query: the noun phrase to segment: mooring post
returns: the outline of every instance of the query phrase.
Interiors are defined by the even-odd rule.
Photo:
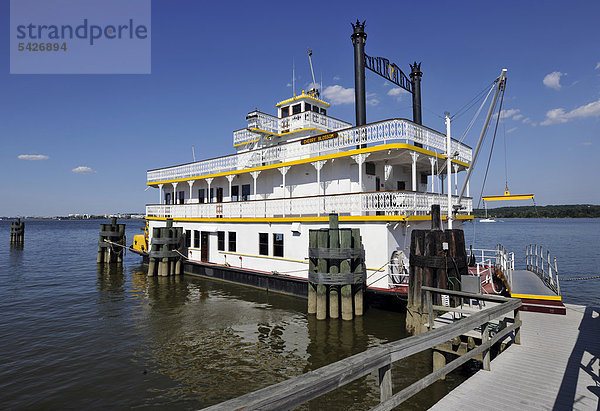
[[[316,314],[317,310],[317,287],[309,278],[308,285],[308,314]],[[316,230],[309,230],[309,249],[317,248],[317,244],[318,240]],[[317,273],[317,259],[314,257],[309,255],[309,273]]]
[[[515,329],[514,333],[515,337],[515,344],[521,345],[521,327],[519,326]],[[520,308],[518,308],[514,310],[514,323],[516,324],[520,323]]]
[[[380,392],[380,402],[382,403],[390,399],[393,395],[392,386],[391,357],[389,360],[391,362],[378,369],[378,376]]]
[[[319,283],[317,286],[317,310],[316,315],[318,320],[322,320],[326,319],[327,315],[327,285]],[[318,248],[323,249],[328,248],[328,229],[322,229],[318,231]],[[317,265],[318,267],[318,273],[327,273],[327,260],[319,256]]]
[[[483,360],[483,369],[487,371],[491,371],[490,362],[490,347],[486,347],[488,348],[484,350],[482,354]],[[488,344],[490,339],[489,332],[489,323],[487,322],[481,326],[482,341],[482,345],[484,344]]]
[[[339,235],[339,222],[337,214],[329,214],[329,248],[339,250],[340,246]],[[331,284],[329,287],[329,314],[330,318],[339,318],[339,290],[340,286],[336,284]],[[328,272],[333,276],[337,276],[339,273],[339,260],[330,257],[328,262],[329,267]]]
[[[352,284],[345,284],[341,286],[341,302],[342,320],[353,320],[353,307]],[[340,229],[340,245],[342,249],[351,249],[352,241],[352,229]],[[343,259],[340,263],[340,274],[346,275],[351,273],[351,266],[350,262],[354,259]]]
[[[362,280],[352,286],[354,289],[354,314],[357,316],[362,316],[364,312],[364,290],[366,286],[365,282],[366,278],[365,272],[366,268],[364,264],[363,248],[360,233],[360,229],[352,229],[352,243],[354,249],[358,255],[353,259],[354,268],[353,270],[354,274],[362,274]]]

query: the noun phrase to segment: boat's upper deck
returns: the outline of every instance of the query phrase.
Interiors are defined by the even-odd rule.
[[[206,177],[215,174],[297,161],[303,161],[355,150],[359,145],[364,148],[385,145],[394,148],[422,151],[441,158],[445,158],[446,146],[446,135],[404,119],[391,119],[355,127],[350,127],[335,131],[311,136],[284,143],[278,144],[221,157],[175,166],[151,170],[147,171],[147,185],[154,186],[163,183],[188,180],[197,177]],[[472,148],[454,139],[451,144],[453,162],[462,168],[468,167],[472,158]]]

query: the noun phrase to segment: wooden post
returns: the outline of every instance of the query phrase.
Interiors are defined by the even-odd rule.
[[[433,349],[433,372],[434,372],[440,369],[446,365],[446,358],[444,353],[439,350],[435,349]],[[444,375],[439,379],[444,380],[445,380],[446,375]]]
[[[515,329],[515,344],[521,345],[521,328],[519,325],[519,327]],[[514,322],[515,324],[519,322],[520,322],[520,309],[518,308],[514,310]]]
[[[378,369],[379,382],[380,392],[380,402],[382,403],[390,399],[393,395],[392,388],[392,380],[391,365],[389,362],[388,364]]]
[[[441,212],[440,205],[438,204],[433,204],[431,208],[431,230],[441,230]]]
[[[329,249],[339,249],[340,245],[339,236],[339,222],[337,214],[329,214]],[[329,286],[329,314],[330,318],[339,318],[339,285],[332,285]],[[339,274],[339,260],[329,258],[328,265],[328,273],[335,275]]]
[[[487,371],[491,371],[490,362],[490,351],[489,347],[482,353],[483,361],[483,369]],[[482,340],[482,344],[485,344],[489,342],[489,323],[487,322],[481,326]]]
[[[160,261],[159,265],[158,276],[168,276],[169,272],[169,257],[163,257]],[[164,239],[169,237],[170,232],[169,228],[161,228],[161,235],[160,237]],[[165,243],[161,247],[162,251],[165,252],[169,251],[169,244]]]
[[[153,276],[157,274],[156,272],[157,258],[151,256],[153,251],[157,252],[160,250],[160,246],[158,244],[154,243],[154,239],[160,238],[160,229],[154,226],[152,233],[152,242],[150,245],[150,253],[148,271],[147,276]]]
[[[341,302],[342,320],[353,320],[352,285],[353,284],[347,284],[341,286]],[[352,248],[352,229],[342,229],[340,232],[340,240],[341,248],[348,249]],[[351,273],[351,268],[350,259],[345,259],[340,262],[340,274],[347,274]]]
[[[308,315],[316,314],[317,310],[317,286],[309,281],[308,284]],[[318,239],[316,230],[309,230],[309,248],[316,248]],[[317,258],[309,258],[309,273],[317,272]]]
[[[354,285],[354,312],[356,316],[362,316],[364,312],[364,284],[360,283]],[[353,248],[358,251],[362,251],[362,245],[360,233],[360,229],[352,229]],[[365,271],[364,261],[362,257],[354,258],[354,266],[353,273],[361,273]]]
[[[322,320],[326,319],[327,315],[327,286],[323,284],[317,284],[317,310],[316,315],[318,320]],[[318,231],[318,248],[328,248],[328,229],[322,229]],[[327,273],[327,260],[323,258],[318,258],[317,268],[319,273]]]

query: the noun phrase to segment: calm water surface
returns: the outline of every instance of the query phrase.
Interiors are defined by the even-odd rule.
[[[147,278],[138,256],[128,254],[122,268],[97,268],[96,249],[100,221],[43,221],[27,220],[24,249],[9,248],[9,221],[0,222],[0,386],[0,400],[4,408],[154,408],[197,409],[278,382],[380,344],[405,337],[403,315],[370,308],[364,317],[351,323],[334,320],[317,322],[305,314],[306,300],[274,294],[239,286],[185,276],[177,278]],[[598,273],[592,247],[600,242],[600,220],[508,220],[492,225],[477,224],[474,232],[477,246],[492,247],[500,241],[521,256],[527,243],[542,242],[559,258],[559,268],[567,278]],[[368,376],[303,408],[363,409],[376,404],[379,396],[375,376]],[[475,370],[470,364],[407,403],[406,409],[426,409]],[[407,385],[431,371],[430,353],[423,353],[393,368],[395,390]],[[567,302],[598,305],[600,281],[563,282],[563,293]],[[129,244],[143,222],[127,220],[126,225]],[[473,226],[467,225],[464,229],[468,244],[473,237]]]

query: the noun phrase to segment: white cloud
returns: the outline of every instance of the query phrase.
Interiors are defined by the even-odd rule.
[[[582,145],[587,146],[591,146],[592,144],[592,142],[583,142]]]
[[[537,123],[532,121],[528,116],[521,121],[525,124],[529,124],[533,126],[537,126]]]
[[[520,120],[525,117],[521,114],[516,114],[518,115],[515,115],[511,118],[514,120]]]
[[[292,87],[292,84],[291,83],[287,83],[286,86],[287,87]]]
[[[85,174],[89,174],[96,173],[92,168],[85,166],[79,166],[71,170],[74,173]]]
[[[540,125],[546,125],[565,123],[576,118],[596,117],[600,117],[600,99],[592,102],[578,107],[568,112],[561,108],[549,110],[546,114],[546,118]]]
[[[45,155],[37,154],[20,154],[22,155],[18,155],[18,159],[25,160],[35,161],[38,160],[45,160],[49,159],[49,156]]]
[[[511,133],[517,130],[517,127],[514,127],[506,131],[507,133]]]
[[[546,87],[553,88],[557,90],[561,88],[560,81],[561,77],[566,75],[566,73],[562,73],[557,71],[548,74],[544,77],[543,82],[543,83]]]
[[[600,69],[600,63],[599,61],[596,65],[595,69],[597,70]]]
[[[378,98],[376,93],[367,93],[366,96],[366,103],[369,105],[373,106],[377,106],[380,102]]]
[[[340,76],[336,75],[333,77],[334,82],[335,81],[339,81],[341,78]]]
[[[323,92],[324,97],[330,101],[334,105],[345,104],[349,104],[354,103],[354,88],[345,88],[339,85],[332,85],[334,86],[329,86],[324,89]]]
[[[388,96],[391,96],[395,98],[399,101],[402,100],[403,95],[408,94],[408,92],[403,89],[398,87],[393,87],[395,88],[391,88],[387,93]]]
[[[505,109],[501,111],[500,116],[501,119],[514,118],[513,116],[519,115],[520,110],[518,109]]]

